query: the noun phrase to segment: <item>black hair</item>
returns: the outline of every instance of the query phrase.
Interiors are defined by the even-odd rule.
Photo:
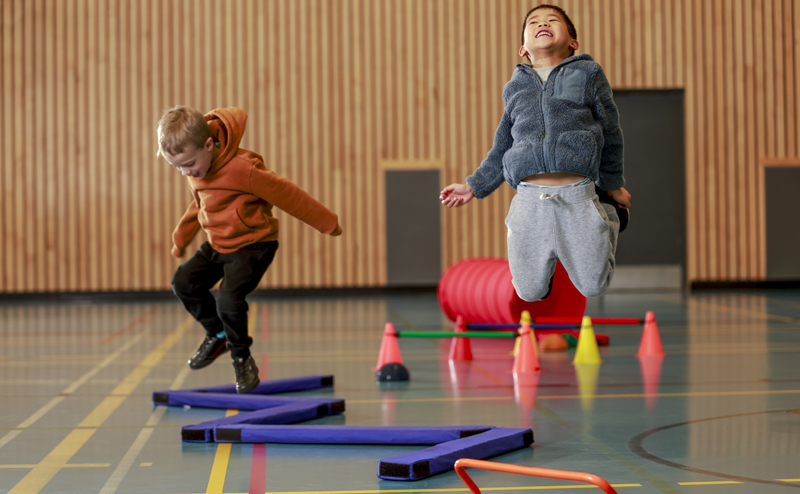
[[[546,8],[554,10],[562,16],[566,24],[569,35],[573,38],[577,40],[577,33],[574,24],[564,10],[560,7],[547,4],[541,4],[530,10],[525,16],[522,27],[521,44],[524,45],[525,41],[525,31],[527,24],[528,17],[535,11],[541,9]],[[574,55],[575,50],[571,50],[570,56]]]

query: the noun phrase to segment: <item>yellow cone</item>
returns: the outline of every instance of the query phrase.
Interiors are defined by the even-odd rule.
[[[594,333],[590,316],[584,316],[583,319],[573,364],[597,364],[601,363],[596,337]]]

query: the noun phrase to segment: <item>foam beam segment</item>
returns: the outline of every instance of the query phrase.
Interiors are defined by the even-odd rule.
[[[461,458],[485,459],[528,446],[533,443],[533,431],[529,429],[494,428],[486,432],[472,436],[443,443],[415,452],[393,457],[385,458],[379,461],[378,477],[382,479],[406,481],[423,479],[453,469],[455,461]]]
[[[315,399],[305,398],[283,405],[230,416],[183,427],[181,431],[182,440],[190,442],[214,442],[214,428],[222,426],[231,426],[237,424],[270,424],[275,425],[295,423],[341,413],[345,411],[345,403],[343,399]]]
[[[156,401],[155,405],[202,407],[207,408],[248,410],[257,410],[275,407],[307,400],[326,400],[330,402],[342,400],[331,398],[314,398],[245,394],[239,395],[235,394],[209,393],[199,393],[180,391],[162,395],[164,401]]]
[[[216,442],[259,443],[322,444],[433,445],[468,437],[486,432],[495,427],[489,426],[447,426],[443,427],[407,426],[359,426],[295,425],[265,425],[235,424],[214,427],[214,438]]]
[[[265,395],[287,392],[324,388],[325,387],[332,387],[334,383],[334,375],[310,375],[305,376],[265,381],[261,382],[250,394]],[[185,393],[189,392],[198,393],[215,393],[236,394],[235,384],[227,384],[218,386],[183,389],[178,391],[174,390],[170,390],[158,391],[153,393],[153,401],[157,404],[165,404],[157,400],[157,394],[160,400],[167,399],[162,396],[177,392]]]

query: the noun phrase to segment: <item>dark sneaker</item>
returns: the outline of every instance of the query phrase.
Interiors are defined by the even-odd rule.
[[[599,188],[595,184],[595,190],[600,202],[612,205],[615,209],[619,218],[620,224],[619,232],[624,231],[628,225],[630,213],[628,209],[623,208],[610,196],[608,192]]]
[[[190,368],[195,369],[200,369],[209,365],[221,354],[227,351],[226,342],[227,344],[227,338],[221,338],[206,336],[204,340],[195,354],[188,361]]]
[[[254,389],[260,384],[259,371],[251,355],[247,358],[237,357],[233,357],[233,363],[236,379],[236,390],[238,394],[248,393]]]

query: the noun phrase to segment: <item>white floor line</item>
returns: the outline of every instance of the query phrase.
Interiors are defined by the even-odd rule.
[[[142,339],[144,335],[140,333],[133,338],[124,345],[108,356],[101,362],[62,391],[59,396],[55,397],[17,426],[16,429],[24,429],[29,427],[60,403],[66,396],[71,394],[99,372],[115,360],[130,347]],[[0,448],[6,445],[21,433],[21,430],[12,430],[0,439]]]
[[[120,484],[129,471],[133,464],[152,434],[154,430],[153,426],[156,426],[166,411],[167,406],[159,406],[151,415],[146,424],[149,428],[142,429],[139,435],[124,456],[100,492],[100,494],[111,494],[115,493]],[[169,389],[179,389],[191,371],[189,367],[184,367],[172,383]]]

